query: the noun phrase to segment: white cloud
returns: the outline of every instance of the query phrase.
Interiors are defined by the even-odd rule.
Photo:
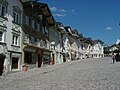
[[[110,27],[106,27],[106,30],[112,30],[112,28]]]
[[[73,12],[75,12],[75,10],[70,10]]]
[[[58,11],[65,12],[67,11],[65,9],[61,9]]]
[[[59,9],[56,7],[51,7],[50,10],[55,13],[52,15],[60,17],[65,17],[66,15],[66,10],[64,9]]]
[[[72,15],[73,14],[76,14],[75,10],[71,10]]]
[[[51,7],[50,10],[53,11],[63,12],[67,12],[66,11],[65,9],[59,9],[56,7]]]
[[[57,11],[57,8],[55,7],[51,7],[50,10],[53,11]]]
[[[52,14],[55,16],[61,17],[65,17],[67,15],[65,14]]]

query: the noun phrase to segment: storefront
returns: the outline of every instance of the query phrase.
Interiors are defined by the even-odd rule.
[[[29,70],[30,69],[37,67],[40,67],[48,65],[50,65],[51,59],[51,51],[47,49],[35,47],[30,46],[26,46],[24,49],[24,61],[23,65],[24,63],[27,64]]]
[[[21,52],[9,51],[8,49],[8,52],[10,56],[9,55],[10,59],[10,63],[9,61],[10,65],[10,66],[9,69],[10,67],[9,71],[17,71],[21,70]]]
[[[44,52],[43,57],[43,66],[50,65],[51,63],[51,51],[47,50],[44,50],[43,54]]]
[[[37,48],[31,47],[27,46],[29,47],[25,47],[24,50],[24,64],[27,64],[29,70],[30,69],[37,67],[36,66],[37,59],[38,55],[36,51],[37,51]]]

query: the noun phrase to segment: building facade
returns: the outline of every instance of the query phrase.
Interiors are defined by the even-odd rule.
[[[95,42],[92,46],[90,42],[92,40],[90,39],[83,39],[81,42],[81,39],[77,30],[72,30],[70,26],[63,27],[65,26],[61,23],[55,21],[53,16],[47,4],[46,3],[42,3],[36,0],[0,0],[0,75],[2,75],[3,71],[9,72],[14,71],[18,71],[22,70],[23,65],[27,64],[28,68],[29,69],[37,67],[40,67],[48,65],[58,64],[72,60],[83,59],[90,57],[99,58],[97,57],[102,57],[104,56],[103,51],[103,47],[99,42]]]
[[[22,54],[22,64],[26,64],[28,65],[28,69],[30,68],[39,67],[47,65],[51,64],[50,63],[51,58],[51,54],[52,50],[51,52],[50,48],[51,47],[49,37],[50,29],[53,25],[54,27],[54,19],[47,4],[34,1],[33,1],[31,6],[31,2],[24,2],[24,0],[22,1],[23,7],[23,12],[24,10],[23,19],[25,20],[23,24],[23,42],[22,51],[23,49]],[[30,11],[32,12],[29,12]]]
[[[93,58],[97,58],[104,57],[104,53],[103,46],[99,43],[101,42],[95,42],[93,46],[92,45],[90,52],[91,50],[91,54]]]
[[[21,54],[22,56],[21,50],[22,34],[22,12],[23,8],[21,2],[19,0],[13,1],[15,0],[0,0],[0,45],[1,49],[0,52],[1,50],[0,58],[1,68],[0,72],[2,73],[3,67],[7,72],[12,71],[17,71],[21,69]]]

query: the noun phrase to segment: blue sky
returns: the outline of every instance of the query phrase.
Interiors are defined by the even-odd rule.
[[[96,39],[100,39],[106,43],[104,44],[114,44],[119,37],[120,39],[120,28],[119,24],[120,18],[120,0],[41,0],[39,1],[44,2],[48,4],[54,17],[56,21],[62,22],[64,25],[65,26],[71,26],[72,29],[76,29],[86,37],[90,37],[94,40]]]

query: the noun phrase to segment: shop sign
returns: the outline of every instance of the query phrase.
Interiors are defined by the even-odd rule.
[[[3,46],[1,44],[0,46],[0,54],[2,54],[4,50]]]

